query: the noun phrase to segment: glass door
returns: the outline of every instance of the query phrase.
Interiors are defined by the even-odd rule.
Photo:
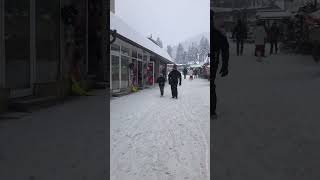
[[[111,83],[112,91],[115,92],[119,92],[120,90],[120,58],[119,56],[111,55]]]
[[[149,86],[153,86],[154,84],[154,62],[149,62],[148,65],[147,73],[148,79],[148,84]]]
[[[142,61],[138,61],[138,86],[143,87],[143,82],[142,84],[143,80],[143,75],[142,77],[143,70]]]
[[[123,56],[121,58],[121,79],[120,83],[121,85],[121,89],[123,89],[128,88],[129,84],[129,68],[128,70],[129,62],[129,57]]]
[[[5,79],[4,81],[5,75],[5,69],[4,52],[4,31],[3,33],[4,27],[4,1],[0,1],[0,88],[5,86]]]
[[[36,81],[39,83],[53,82],[57,80],[59,75],[60,49],[60,1],[58,0],[42,1],[44,0],[37,0],[36,3],[36,50],[37,48],[36,55],[37,62],[36,65]]]
[[[5,44],[4,51],[6,71],[5,76],[5,83],[6,87],[10,88],[14,93],[18,91],[31,91],[31,69],[30,46],[30,0],[5,0],[4,7],[4,22],[4,26]]]

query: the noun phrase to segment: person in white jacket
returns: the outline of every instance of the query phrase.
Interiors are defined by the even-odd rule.
[[[267,34],[265,28],[261,22],[258,22],[257,25],[256,29],[254,31],[255,47],[256,45],[255,52],[255,56],[261,57],[262,55],[264,58],[265,54],[265,41],[267,37]]]

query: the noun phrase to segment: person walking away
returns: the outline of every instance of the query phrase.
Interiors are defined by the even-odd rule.
[[[198,75],[198,71],[197,68],[195,68],[194,73],[194,78],[196,79]]]
[[[273,54],[273,50],[275,47],[275,52],[277,55],[278,49],[278,42],[280,34],[280,31],[276,23],[277,22],[274,22],[271,27],[270,34],[270,55]]]
[[[254,31],[255,47],[255,56],[259,57],[258,58],[258,61],[262,61],[261,60],[262,55],[264,58],[265,54],[264,50],[265,48],[265,42],[267,35],[264,27],[262,23],[258,21],[256,29]]]
[[[187,68],[185,67],[183,70],[184,79],[186,79],[186,76],[188,72]]]
[[[173,69],[169,74],[169,83],[171,86],[172,98],[174,98],[178,99],[178,91],[177,89],[178,83],[180,87],[181,85],[181,78],[182,80],[181,74],[177,69],[177,65],[175,65],[174,64]]]
[[[216,92],[216,88],[215,81],[219,63],[219,57],[218,55],[220,51],[221,53],[222,61],[222,65],[219,73],[220,73],[221,77],[224,77],[228,75],[228,71],[229,51],[229,44],[226,36],[221,33],[219,29],[219,28],[223,22],[219,21],[216,19],[214,19],[214,13],[211,9],[210,12],[210,21],[214,23],[210,24],[212,30],[210,33],[210,42],[216,42],[210,48],[210,95],[211,93],[210,100],[211,104],[210,119],[213,120],[217,118],[216,109],[217,99]]]
[[[166,78],[166,69],[167,68],[163,67],[162,72],[163,77]]]
[[[159,85],[161,96],[162,98],[164,94],[165,81],[165,77],[161,74],[160,74],[157,80],[157,82]]]
[[[193,69],[190,69],[189,73],[190,75],[190,80],[193,80],[193,72],[194,74]]]
[[[237,24],[234,29],[233,36],[234,37],[236,38],[237,54],[238,55],[236,56],[243,55],[244,42],[244,38],[245,40],[247,35],[245,24],[244,26],[243,22],[239,19],[237,23]],[[219,30],[221,33],[220,29]]]

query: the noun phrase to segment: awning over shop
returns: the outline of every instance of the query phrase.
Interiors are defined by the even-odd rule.
[[[260,19],[271,19],[269,20],[274,19],[274,20],[277,19],[286,19],[291,17],[293,15],[289,12],[283,11],[268,11],[266,12],[259,12],[257,13],[257,17]]]
[[[111,12],[110,13],[110,29],[113,30],[117,30],[117,34],[121,36],[125,39],[130,40],[131,42],[136,44],[147,50],[148,50],[157,55],[163,58],[160,59],[166,63],[173,63],[172,59],[167,52],[149,40],[148,38],[141,35],[121,19]]]

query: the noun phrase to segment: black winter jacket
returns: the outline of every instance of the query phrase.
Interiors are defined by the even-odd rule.
[[[158,84],[159,82],[159,86],[165,86],[165,78],[163,77],[158,77],[157,82]]]
[[[229,54],[229,44],[226,36],[221,33],[221,32],[214,28],[213,28],[212,32],[211,30],[210,42],[213,42],[213,44],[214,45],[210,46],[210,62],[212,69],[215,71],[218,69],[219,60],[219,56],[221,52],[222,60],[222,68],[228,68]],[[212,72],[215,73],[217,73],[216,72]]]
[[[181,85],[181,73],[177,70],[172,70],[169,74],[169,84],[172,85],[177,85],[179,82]]]

